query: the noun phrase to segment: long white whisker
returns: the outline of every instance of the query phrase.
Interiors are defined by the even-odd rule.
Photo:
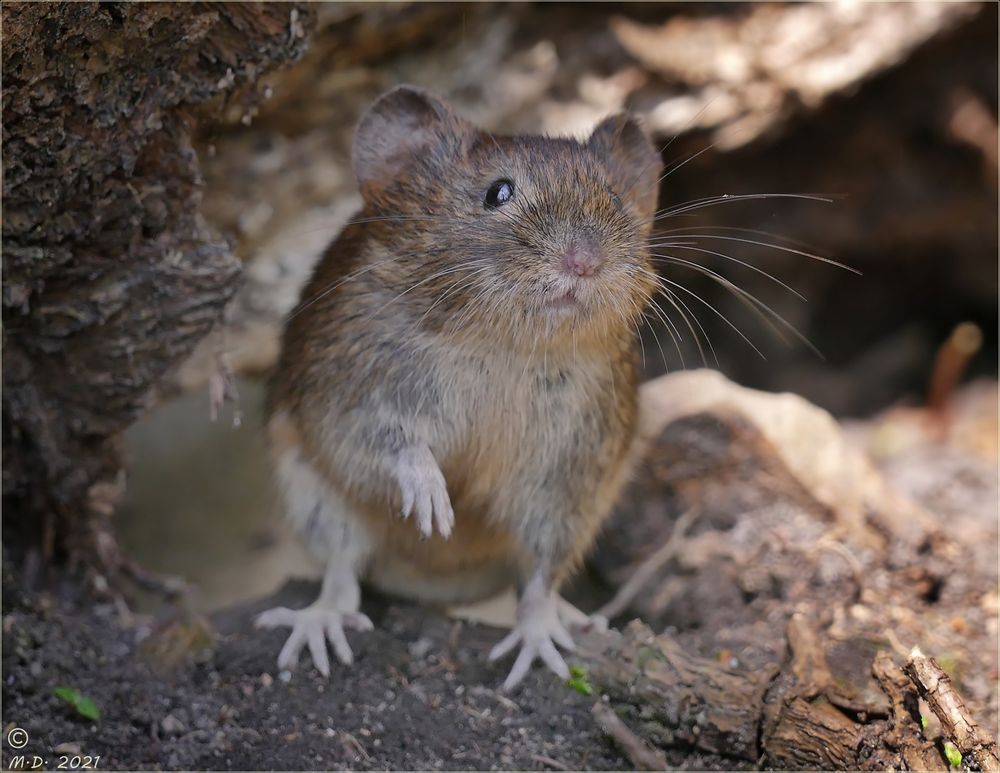
[[[707,307],[717,315],[743,339],[760,357],[766,361],[766,357],[753,343],[734,323],[714,306],[696,293],[692,291],[680,284],[661,276],[662,281],[690,295]]]
[[[650,305],[658,319],[662,322],[671,338],[679,357],[680,365],[682,369],[686,369],[686,365],[680,343],[682,336],[665,311],[657,302],[655,298],[650,298]],[[653,330],[652,325],[649,329]]]
[[[825,359],[816,346],[781,315],[754,295],[736,285],[720,274],[698,264],[674,256],[656,253],[656,257],[666,262],[689,267],[709,277],[732,292],[735,297],[742,302],[771,329],[782,342],[788,345],[788,340],[763,312],[767,312],[820,358]]]
[[[663,284],[659,275],[645,269],[640,269],[640,272],[652,278],[657,284],[665,298],[680,315],[691,334],[703,363],[707,368],[707,360],[698,335],[695,331],[688,317],[689,314],[705,338],[717,367],[719,363],[718,358],[707,333],[695,314],[690,309],[684,301]],[[651,303],[656,303],[655,299],[651,299]],[[681,337],[678,330],[677,335]],[[683,356],[681,358],[683,366]]]
[[[736,242],[764,247],[802,256],[847,270],[858,275],[862,274],[858,270],[832,259],[802,250],[768,242],[715,234],[685,234],[683,238],[702,238]],[[652,247],[665,246],[673,246],[668,239],[660,242],[651,244]]]
[[[833,203],[833,198],[816,194],[762,193],[757,194],[727,194],[690,201],[673,207],[658,211],[654,217],[654,221],[657,221],[692,211],[722,204],[753,200],[778,199],[788,198],[827,203]]]
[[[713,255],[737,263],[758,273],[766,277],[791,293],[804,302],[809,302],[806,297],[770,273],[752,264],[730,255],[707,249],[683,244],[661,244],[657,246],[668,246],[672,249],[683,249]]]

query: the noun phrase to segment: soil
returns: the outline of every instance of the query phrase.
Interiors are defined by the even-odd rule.
[[[602,734],[589,713],[593,700],[573,690],[538,667],[514,695],[498,691],[509,663],[487,664],[484,655],[503,632],[490,627],[455,621],[426,609],[370,597],[364,606],[377,626],[373,633],[352,637],[356,660],[352,667],[335,666],[330,679],[323,678],[305,658],[296,672],[277,673],[273,660],[286,635],[280,631],[257,632],[249,625],[253,615],[274,604],[302,606],[316,596],[315,584],[293,580],[272,598],[223,611],[212,618],[218,637],[211,651],[199,654],[196,618],[158,630],[146,639],[183,641],[183,662],[168,669],[163,664],[177,655],[139,645],[136,633],[119,627],[113,606],[12,608],[4,618],[4,728],[15,725],[26,730],[30,741],[20,753],[41,756],[49,769],[58,765],[59,749],[99,757],[102,769],[600,769],[627,769],[631,766]],[[93,700],[101,711],[100,722],[89,721],[51,692],[56,686],[70,686]],[[674,751],[671,764],[702,769],[732,769],[732,763],[720,757]],[[3,767],[11,767],[12,749],[3,746]]]

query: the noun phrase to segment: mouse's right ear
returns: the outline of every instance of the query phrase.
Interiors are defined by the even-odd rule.
[[[395,88],[379,97],[364,113],[356,130],[352,152],[354,169],[363,195],[382,190],[409,173],[419,172],[419,168],[440,159],[449,144],[448,139],[465,130],[465,123],[442,101],[423,90],[406,85]]]

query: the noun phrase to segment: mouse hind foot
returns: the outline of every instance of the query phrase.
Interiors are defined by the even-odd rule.
[[[535,660],[539,659],[561,679],[569,679],[570,672],[559,648],[571,652],[576,648],[569,629],[593,627],[606,630],[607,620],[597,615],[589,616],[564,599],[553,589],[548,589],[535,577],[525,589],[518,607],[516,624],[508,635],[492,648],[488,658],[491,662],[500,659],[520,645],[519,653],[503,685],[505,691],[510,691],[523,680]]]
[[[255,618],[255,627],[262,628],[291,627],[292,631],[278,655],[277,664],[281,670],[296,668],[300,651],[307,646],[316,669],[325,676],[330,675],[330,663],[327,648],[328,641],[338,661],[349,666],[353,661],[353,654],[345,633],[348,629],[362,632],[372,630],[374,626],[369,617],[360,611],[360,589],[354,567],[342,555],[329,561],[319,597],[312,605],[295,611],[286,607],[276,607],[262,613]]]
[[[373,629],[372,621],[360,611],[361,594],[358,577],[370,554],[370,539],[360,517],[341,496],[328,485],[312,465],[303,458],[288,419],[280,415],[271,421],[272,451],[275,457],[277,478],[285,501],[286,515],[312,551],[325,562],[326,567],[319,596],[313,604],[298,611],[279,606],[256,616],[255,626],[259,628],[291,627],[291,633],[278,655],[277,664],[281,670],[295,668],[302,648],[307,648],[317,669],[325,676],[330,674],[329,643],[337,660],[346,665],[353,663],[353,654],[345,630],[365,631]]]
[[[302,649],[307,646],[314,664],[322,676],[330,676],[330,664],[327,649],[327,641],[331,645],[338,660],[348,666],[353,662],[353,654],[344,630],[368,631],[373,629],[373,622],[361,611],[343,611],[320,599],[312,605],[298,610],[292,610],[285,607],[276,607],[261,613],[255,620],[255,626],[259,628],[291,627],[292,631],[277,658],[278,669],[295,669]]]

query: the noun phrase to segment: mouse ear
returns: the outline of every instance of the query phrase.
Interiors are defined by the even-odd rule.
[[[594,130],[586,145],[607,164],[616,193],[627,200],[640,214],[643,219],[651,223],[657,205],[659,176],[662,165],[662,159],[658,151],[635,118],[625,114],[618,114],[605,119]]]
[[[379,97],[364,113],[356,129],[352,153],[355,172],[363,195],[369,194],[389,186],[396,180],[441,156],[449,139],[464,131],[465,122],[453,113],[445,103],[421,89],[404,85],[395,88]]]

